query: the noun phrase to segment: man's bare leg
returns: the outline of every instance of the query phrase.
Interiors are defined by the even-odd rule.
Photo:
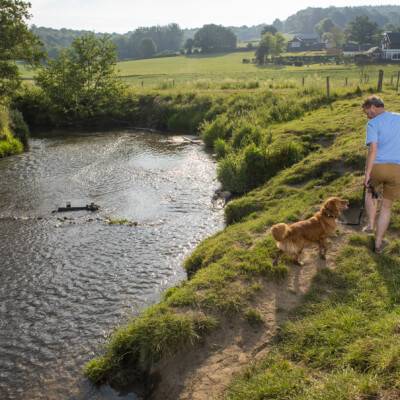
[[[381,249],[383,239],[389,225],[390,221],[391,213],[391,209],[393,202],[393,200],[383,199],[382,204],[377,221],[375,241],[375,249]]]
[[[366,229],[371,230],[375,229],[375,224],[377,209],[378,201],[372,197],[372,194],[367,191],[365,199],[365,207],[368,219],[368,224],[366,228]]]

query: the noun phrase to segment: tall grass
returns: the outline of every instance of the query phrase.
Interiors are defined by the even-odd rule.
[[[10,113],[8,109],[4,106],[0,106],[0,158],[11,155],[20,153],[24,150],[23,145],[13,134],[11,128],[11,122]]]

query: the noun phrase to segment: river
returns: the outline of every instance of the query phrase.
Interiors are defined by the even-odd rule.
[[[120,398],[110,387],[94,388],[82,375],[82,368],[86,361],[99,354],[111,330],[159,299],[162,291],[186,278],[181,262],[200,241],[223,227],[223,211],[212,204],[211,198],[217,186],[215,162],[200,144],[184,143],[180,137],[126,130],[126,131],[45,135],[30,141],[30,152],[0,160],[0,400],[32,400],[135,399],[134,393]],[[94,202],[102,207],[99,212],[51,213],[57,206],[63,206],[67,200],[76,206]],[[106,222],[111,218],[125,219],[138,224],[110,225]]]

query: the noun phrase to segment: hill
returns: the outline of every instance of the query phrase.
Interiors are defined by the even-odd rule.
[[[289,33],[313,33],[315,25],[324,18],[329,18],[340,27],[343,28],[352,20],[358,16],[366,15],[373,21],[377,23],[380,28],[384,28],[391,24],[395,26],[400,26],[400,5],[394,5],[392,6],[370,6],[348,7],[310,8],[304,9],[289,17],[283,22],[283,31]]]

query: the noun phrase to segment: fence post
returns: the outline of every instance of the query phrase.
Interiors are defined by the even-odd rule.
[[[329,99],[330,95],[330,77],[328,77],[330,76],[326,77],[326,88],[327,96]]]
[[[302,77],[302,85],[304,88],[305,82],[305,77]]]
[[[348,84],[348,77],[346,77],[345,80],[345,85],[347,88]]]
[[[398,91],[399,87],[400,73],[400,72],[399,70],[397,76],[396,91]]]
[[[383,80],[384,72],[383,70],[379,70],[378,84],[377,89],[378,92],[381,92],[383,87]]]
[[[144,85],[144,81],[142,79],[141,84],[142,88]]]
[[[393,75],[392,73],[391,78],[390,85],[393,86]]]

